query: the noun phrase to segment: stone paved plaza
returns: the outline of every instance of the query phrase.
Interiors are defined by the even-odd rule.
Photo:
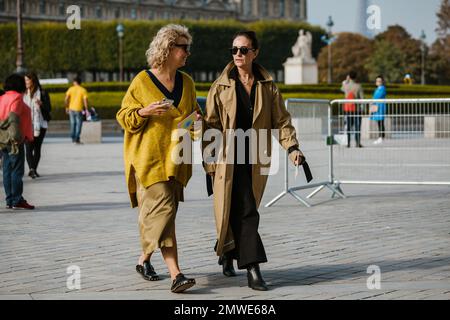
[[[212,199],[206,197],[205,178],[201,165],[195,165],[193,176],[185,193],[185,202],[181,204],[177,218],[177,232],[181,267],[185,274],[196,278],[197,286],[183,294],[172,294],[169,290],[171,281],[159,251],[154,254],[152,262],[163,279],[157,282],[145,282],[134,270],[140,251],[137,223],[137,211],[130,208],[123,173],[121,137],[104,138],[104,143],[78,146],[71,144],[67,138],[49,138],[45,140],[39,173],[43,176],[35,180],[25,177],[24,197],[38,208],[33,211],[14,211],[5,209],[3,188],[1,192],[0,225],[0,299],[264,299],[450,299],[450,186],[378,186],[342,185],[347,199],[331,199],[329,191],[323,190],[312,201],[314,207],[306,208],[291,197],[286,197],[270,208],[261,207],[260,233],[270,261],[260,267],[271,289],[266,292],[258,292],[247,288],[245,271],[239,271],[236,278],[224,278],[213,250],[215,239],[215,227],[212,209]],[[283,189],[283,177],[281,169],[278,175],[270,177],[263,201],[264,205]],[[70,276],[66,271],[69,266],[79,266],[81,273],[81,289],[68,289],[67,281]],[[369,266],[378,266],[381,272],[381,288],[368,289],[367,282],[372,273],[368,273]],[[315,172],[314,160],[309,164]]]

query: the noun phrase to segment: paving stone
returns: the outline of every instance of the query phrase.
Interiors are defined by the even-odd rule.
[[[103,144],[75,146],[67,139],[50,137],[45,140],[39,172],[43,177],[33,180],[25,176],[24,197],[38,208],[33,211],[13,211],[4,209],[3,188],[0,203],[0,299],[216,299],[220,300],[325,299],[450,299],[450,186],[378,186],[344,185],[343,189],[349,198],[331,200],[329,191],[321,191],[312,200],[314,207],[306,208],[290,197],[286,197],[270,208],[260,207],[260,231],[266,250],[269,262],[260,266],[271,290],[257,293],[247,287],[246,270],[239,270],[236,278],[224,278],[213,250],[215,239],[215,228],[212,199],[206,196],[203,170],[199,164],[194,165],[192,178],[185,192],[185,202],[181,204],[177,217],[177,235],[180,263],[183,273],[196,278],[198,284],[185,294],[177,295],[169,291],[171,282],[160,251],[155,252],[151,262],[164,279],[156,282],[145,281],[134,270],[140,251],[136,209],[130,209],[123,171],[122,138],[105,138]],[[262,204],[266,203],[283,190],[283,170],[278,175],[270,176]],[[67,268],[74,265],[81,268],[81,290],[67,289]],[[368,268],[371,264],[381,268],[381,290],[367,289]],[[431,151],[427,158],[434,159]],[[311,162],[312,169],[318,171]]]

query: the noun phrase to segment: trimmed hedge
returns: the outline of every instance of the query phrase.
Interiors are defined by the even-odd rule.
[[[131,83],[127,82],[93,82],[91,83],[82,83],[82,86],[86,88],[90,92],[107,92],[126,91]],[[50,93],[65,93],[72,84],[59,84],[57,85],[43,85],[44,89],[45,89]],[[197,91],[208,91],[213,83],[199,83],[201,82],[195,84]]]
[[[389,95],[418,95],[427,94],[446,95],[450,97],[450,86],[440,86],[428,85],[424,86],[420,85],[410,85],[388,84],[387,89]],[[340,84],[319,84],[297,85],[293,85],[277,84],[281,91],[287,93],[319,93],[340,94]],[[83,83],[83,86],[90,92],[125,92],[128,88],[130,82],[96,82],[94,83]],[[70,85],[45,85],[44,88],[51,93],[62,93],[66,92]],[[208,91],[212,83],[202,83],[198,82],[196,86],[197,91]],[[367,94],[371,94],[375,89],[375,85],[366,83],[362,85]]]
[[[89,92],[88,95],[89,106],[95,108],[101,119],[114,119],[116,114],[120,107],[123,98],[125,94],[125,91],[121,91],[117,92]],[[63,93],[50,93],[50,96],[52,104],[52,117],[54,120],[58,120],[69,119],[65,112],[64,102],[65,94]]]
[[[130,84],[129,82],[94,82],[90,83],[86,82],[81,85],[89,92],[119,92],[117,91],[123,92],[127,90]],[[59,84],[57,85],[43,85],[43,87],[47,92],[52,93],[65,93],[72,84]]]
[[[219,72],[231,58],[228,49],[231,45],[231,38],[236,31],[244,29],[252,29],[256,31],[261,45],[261,53],[257,60],[270,70],[280,70],[287,57],[292,56],[291,48],[297,38],[299,29],[309,30],[313,35],[313,55],[317,56],[324,43],[320,41],[320,37],[325,32],[322,28],[299,22],[275,22],[267,21],[246,24],[232,20],[218,21],[170,21],[121,21],[125,27],[124,48],[124,71],[139,71],[147,66],[145,52],[152,38],[161,27],[171,22],[180,23],[186,25],[193,36],[192,53],[184,70],[191,73],[199,71],[212,72]],[[119,21],[100,22],[96,21],[82,21],[81,30],[68,30],[65,23],[45,22],[24,24],[24,60],[26,68],[33,70],[42,76],[50,77],[59,72],[118,72],[118,40],[115,29]],[[14,23],[0,24],[0,78],[3,79],[15,69],[16,39],[17,30]]]
[[[114,119],[117,112],[120,106],[128,84],[118,83],[93,83],[85,85],[89,92],[89,104],[96,109],[101,119]],[[306,85],[302,86],[294,85],[286,85],[280,84],[279,86],[284,98],[325,99],[333,100],[343,98],[343,93],[339,92],[340,86],[336,85],[325,85],[321,86],[315,85]],[[392,87],[388,86],[388,98],[446,98],[450,97],[450,86],[413,86],[397,85]],[[68,86],[53,85],[45,87],[51,92],[50,95],[53,107],[52,117],[56,120],[61,120],[68,119],[64,107],[64,92]],[[197,95],[206,97],[211,83],[200,83],[196,85],[197,87]],[[368,84],[364,86],[366,98],[370,98],[375,87]],[[106,91],[106,88],[124,89],[122,90],[116,90]],[[94,87],[102,89],[98,91],[93,91]]]

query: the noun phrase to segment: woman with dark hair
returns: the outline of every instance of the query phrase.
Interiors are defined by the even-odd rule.
[[[29,176],[33,179],[40,176],[37,172],[37,168],[41,157],[41,148],[48,126],[49,115],[51,106],[50,105],[50,100],[48,96],[42,89],[38,78],[35,73],[28,73],[25,75],[26,91],[23,98],[24,102],[28,105],[31,110],[33,129],[34,141],[26,143],[26,158],[29,169],[28,177]]]
[[[213,178],[214,206],[217,230],[217,241],[215,249],[225,276],[235,276],[233,259],[237,260],[238,269],[247,269],[248,286],[255,290],[269,290],[260,273],[259,264],[267,261],[265,250],[258,231],[259,219],[258,208],[260,204],[269,172],[271,151],[271,134],[273,129],[278,129],[280,144],[288,151],[291,161],[296,165],[302,164],[305,158],[300,151],[294,128],[291,124],[291,118],[285,107],[282,97],[270,74],[260,65],[254,62],[260,51],[256,36],[253,31],[242,31],[234,35],[230,52],[233,58],[216,81],[212,85],[207,97],[205,121],[206,129],[216,129],[223,133],[239,129],[251,132],[249,140],[234,142],[235,152],[215,151],[215,155],[220,154],[222,158],[209,163],[206,158],[211,156],[206,152],[210,143],[204,142],[205,170]],[[254,154],[261,155],[260,151],[265,155],[264,161]],[[250,155],[250,144],[252,151]]]
[[[29,142],[33,140],[33,136],[31,120],[31,111],[23,101],[23,94],[26,90],[24,77],[18,74],[12,74],[5,80],[4,89],[6,93],[0,96],[0,121],[5,120],[13,113],[19,118],[19,127],[22,140],[17,142],[17,153],[13,153],[6,149],[1,149],[3,161],[3,182],[6,198],[6,208],[11,209],[34,209],[34,206],[30,205],[23,197],[23,186],[24,164],[25,159],[24,150],[24,142]]]
[[[370,120],[374,121],[378,124],[379,135],[378,139],[374,141],[374,144],[378,144],[382,143],[385,137],[385,126],[384,122],[386,111],[386,103],[376,103],[370,106],[370,114],[371,112]],[[387,92],[386,90],[384,76],[380,75],[376,77],[375,83],[377,87],[373,94],[373,99],[386,99]]]

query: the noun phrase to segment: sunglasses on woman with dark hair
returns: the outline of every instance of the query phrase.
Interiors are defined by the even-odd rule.
[[[252,48],[244,47],[246,46],[241,47],[237,47],[235,46],[229,49],[231,54],[234,55],[236,55],[238,52],[239,51],[244,55],[245,55],[250,51],[256,51],[256,49]]]

